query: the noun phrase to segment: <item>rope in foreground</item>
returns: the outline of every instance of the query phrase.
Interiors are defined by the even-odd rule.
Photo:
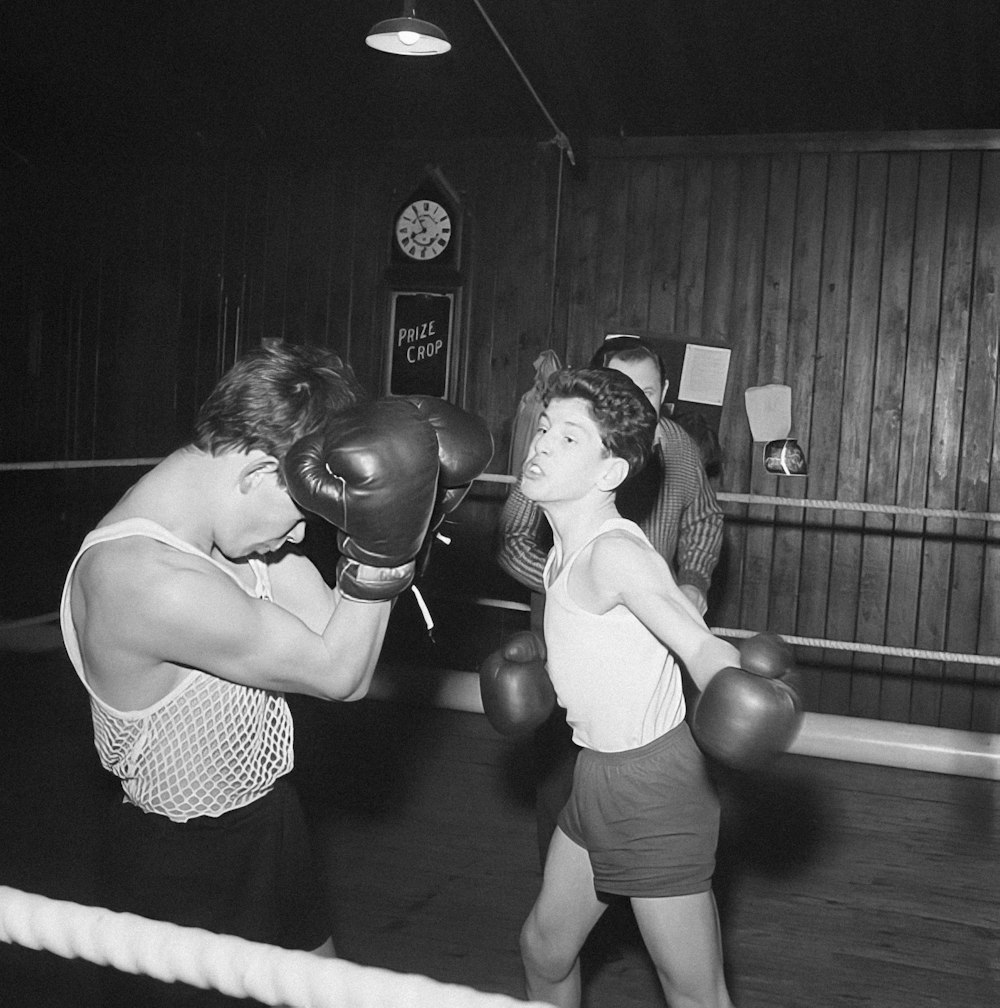
[[[211,988],[228,995],[291,1008],[516,1008],[545,1008],[538,1002],[526,1002],[499,994],[491,994],[413,974],[402,974],[334,959],[325,959],[303,951],[293,951],[229,936],[59,900],[0,886],[0,940],[112,967],[128,973],[147,975],[166,982],[180,981],[202,989]]]

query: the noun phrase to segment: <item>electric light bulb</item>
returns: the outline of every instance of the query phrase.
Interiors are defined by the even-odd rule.
[[[420,39],[420,33],[405,30],[398,32],[399,41],[404,45],[411,46],[417,43]]]

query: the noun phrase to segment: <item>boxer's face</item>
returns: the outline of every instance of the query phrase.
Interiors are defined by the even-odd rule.
[[[303,514],[286,490],[276,480],[266,480],[261,488],[260,511],[258,522],[253,530],[254,542],[248,554],[263,556],[279,551],[286,543],[298,544],[304,539],[306,525]]]
[[[523,470],[522,489],[527,497],[540,503],[579,499],[595,488],[612,489],[620,479],[610,486],[606,485],[610,472],[624,464],[612,457],[602,442],[601,433],[588,402],[576,398],[552,399],[539,420],[539,428],[529,450]]]
[[[219,548],[231,559],[265,555],[278,551],[287,543],[300,543],[305,536],[305,517],[280,480],[276,461],[269,457],[254,458],[241,474],[237,489],[235,513],[227,541],[218,543]]]

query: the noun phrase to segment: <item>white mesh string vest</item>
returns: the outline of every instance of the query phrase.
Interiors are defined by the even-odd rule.
[[[60,615],[64,640],[71,662],[89,694],[97,748],[103,767],[120,778],[127,799],[145,812],[157,813],[179,823],[200,816],[216,817],[257,800],[271,789],[276,779],[293,768],[293,728],[290,710],[282,694],[234,683],[194,669],[166,696],[145,710],[120,711],[101,700],[88,685],[70,606],[70,586],[79,558],[94,544],[132,536],[145,536],[187,553],[204,558],[228,575],[233,576],[224,566],[148,519],[130,519],[92,531],[85,539],[68,573],[62,596]],[[257,582],[254,590],[240,586],[255,598],[271,599],[266,563],[250,560]]]

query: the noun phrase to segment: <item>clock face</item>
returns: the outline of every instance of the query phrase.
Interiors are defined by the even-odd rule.
[[[449,213],[441,204],[429,199],[417,199],[408,205],[397,218],[395,232],[395,239],[401,251],[408,257],[416,261],[430,261],[441,255],[446,249],[451,239],[452,227]]]

